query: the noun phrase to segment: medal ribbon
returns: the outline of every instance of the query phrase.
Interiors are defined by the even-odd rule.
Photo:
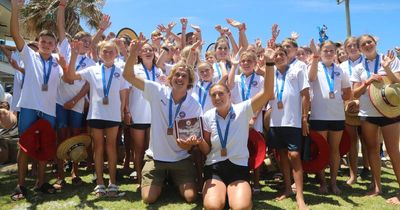
[[[251,87],[255,76],[254,70],[251,76],[250,83],[249,81],[247,92],[245,96],[245,76],[243,73],[241,76],[241,86],[242,90],[241,91],[242,101],[248,100],[250,96]]]
[[[204,81],[198,83],[199,91],[198,96],[199,94],[199,102],[201,105],[202,109],[204,109],[205,102],[208,94],[208,92],[212,84],[212,82],[209,83],[205,89],[204,90],[204,86],[203,88]],[[204,94],[202,94],[202,91],[204,91]]]
[[[145,66],[145,65],[142,64],[143,67],[148,81],[149,79],[150,81],[150,78],[148,70]],[[155,81],[155,77],[156,79],[155,74],[155,67],[153,64],[152,69],[152,81]]]
[[[328,69],[327,69],[326,65],[322,63],[324,70],[326,78],[327,81],[329,86],[330,92],[334,92],[334,75],[335,77],[334,72],[335,66],[336,65],[332,64],[333,65],[332,70],[331,77],[329,77]]]
[[[173,128],[173,122],[176,118],[180,110],[182,104],[185,100],[187,96],[187,94],[182,98],[178,105],[177,109],[176,109],[174,118],[172,118],[172,107],[173,101],[172,92],[171,92],[169,100],[169,115],[168,113],[169,121],[169,126],[168,126],[169,128]]]
[[[43,84],[46,85],[47,85],[49,80],[52,68],[52,62],[53,64],[52,60],[53,60],[51,55],[48,60],[49,61],[48,65],[48,69],[46,72],[46,62],[42,56],[40,56],[42,64],[43,64]]]
[[[115,69],[115,65],[112,66],[112,68],[109,78],[107,86],[106,87],[105,71],[105,67],[106,66],[102,65],[102,76],[103,90],[104,96],[107,98],[109,94],[110,89],[113,77]]]
[[[230,106],[228,123],[227,123],[225,131],[224,136],[222,136],[222,132],[220,126],[217,115],[218,114],[216,110],[216,120],[218,135],[222,148],[226,148],[226,147],[228,136],[230,125],[232,118],[232,117],[234,113],[233,108],[234,107]]]
[[[374,74],[377,74],[379,66],[380,60],[379,54],[377,54],[375,59]],[[365,59],[365,66],[367,73],[368,79],[371,75],[370,70],[368,64],[367,59]]]
[[[286,68],[285,72],[282,75],[282,82],[281,87],[279,90],[278,82],[279,70],[276,70],[275,83],[277,94],[277,98],[280,103],[282,100],[284,88],[286,76],[286,74],[289,68],[289,64]]]

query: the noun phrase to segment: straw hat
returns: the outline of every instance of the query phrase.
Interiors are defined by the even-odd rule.
[[[384,116],[390,118],[395,118],[400,116],[400,83],[391,84],[387,77],[382,77],[382,81],[375,81],[370,85],[369,90],[369,96],[372,103],[376,109],[378,111]]]
[[[60,159],[64,160],[66,159],[71,160],[74,162],[78,162],[82,161],[86,159],[88,155],[87,154],[86,147],[88,147],[91,143],[91,139],[89,135],[79,135],[70,138],[64,141],[58,146],[57,151],[57,157]]]

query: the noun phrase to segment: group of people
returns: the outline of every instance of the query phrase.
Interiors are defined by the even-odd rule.
[[[255,179],[251,186],[248,165],[249,153],[247,146],[250,128],[265,134],[269,151],[274,149],[279,156],[279,168],[283,175],[284,187],[277,200],[288,198],[293,192],[291,175],[293,177],[298,209],[307,209],[303,194],[303,173],[301,155],[303,139],[313,129],[329,143],[330,184],[326,182],[324,169],[318,173],[321,194],[331,192],[339,196],[341,192],[336,180],[340,163],[339,145],[345,128],[351,137],[349,186],[356,182],[357,172],[358,139],[362,139],[371,172],[371,185],[366,195],[376,196],[382,193],[378,134],[380,129],[398,182],[400,184],[399,118],[400,112],[399,96],[400,62],[392,50],[383,55],[377,52],[377,40],[371,35],[347,38],[343,44],[327,41],[316,45],[312,39],[308,47],[298,47],[296,33],[277,44],[279,29],[277,25],[272,26],[272,36],[264,48],[258,39],[253,45],[248,43],[245,24],[228,18],[227,23],[238,30],[239,37],[238,44],[229,28],[215,26],[220,35],[212,49],[205,52],[205,60],[200,60],[203,43],[200,26],[190,25],[194,32],[187,32],[188,21],[184,17],[180,20],[182,27],[179,36],[172,31],[176,24],[159,25],[148,41],[141,32],[138,37],[102,35],[110,26],[110,17],[105,14],[94,37],[85,32],[79,32],[70,39],[65,31],[65,9],[68,0],[60,0],[57,16],[57,37],[53,32],[45,30],[39,34],[37,42],[26,44],[19,31],[18,16],[24,1],[12,0],[12,11],[10,28],[16,47],[9,61],[16,70],[14,86],[14,96],[10,108],[18,114],[18,130],[21,135],[39,119],[46,119],[57,132],[57,145],[80,133],[85,121],[92,139],[96,184],[93,192],[98,196],[118,196],[118,186],[116,178],[117,152],[117,138],[121,124],[125,124],[124,135],[126,140],[131,136],[134,163],[143,202],[154,203],[161,194],[165,178],[169,176],[187,202],[195,202],[200,188],[205,209],[223,209],[227,201],[232,209],[252,209],[252,193],[259,189],[258,170],[254,169]],[[174,121],[202,117],[203,131],[202,139],[194,135],[186,139],[177,138]],[[29,155],[20,149],[18,156],[18,184],[12,195],[13,200],[23,199],[26,195],[25,179]],[[46,161],[38,161],[38,173],[35,188],[45,193],[54,193],[56,187],[45,182]],[[345,108],[348,113],[357,113],[361,126],[347,125]],[[56,186],[64,185],[63,160],[56,160],[59,165]],[[104,150],[106,154],[109,177],[108,184],[103,180]],[[78,173],[78,165],[74,162],[72,173],[73,182],[81,183]],[[400,205],[400,193],[387,200],[391,204]],[[370,93],[374,87],[378,91],[377,96]],[[88,108],[85,115],[85,103],[89,103]]]

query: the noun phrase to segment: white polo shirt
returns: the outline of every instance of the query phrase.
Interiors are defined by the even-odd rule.
[[[375,108],[370,100],[368,93],[368,88],[363,95],[360,96],[360,107],[359,116],[368,117],[382,117],[382,113],[381,115]],[[367,80],[368,76],[365,65],[365,60],[359,64],[354,67],[353,73],[350,79],[351,82],[362,82]],[[395,58],[394,62],[391,65],[392,72],[396,73],[400,71],[400,62],[398,58]],[[367,60],[367,62],[371,75],[374,73],[375,63],[376,63],[376,59],[371,60]],[[386,75],[385,71],[381,65],[382,57],[384,55],[380,55],[379,58],[379,67],[377,73],[379,75]]]
[[[31,109],[40,111],[51,116],[56,116],[55,112],[56,108],[56,100],[58,85],[60,84],[60,80],[63,73],[62,68],[58,64],[56,59],[52,56],[52,64],[51,71],[48,83],[48,91],[42,91],[42,84],[44,84],[44,68],[41,59],[40,54],[35,52],[25,44],[20,54],[22,60],[24,64],[25,74],[24,84],[24,88],[22,88],[20,99],[18,103],[17,107]],[[48,71],[48,67],[49,61],[46,61],[46,71]]]
[[[60,79],[60,84],[58,90],[56,103],[62,106],[69,101],[79,93],[86,82],[83,80],[74,81],[72,85],[61,80]],[[76,60],[75,67],[76,71],[80,71],[86,68],[91,66],[95,66],[96,64],[92,59],[85,55],[79,54]],[[67,64],[69,63],[71,56],[71,48],[69,43],[66,37],[59,46],[59,50],[61,55],[66,59]],[[84,98],[81,98],[75,105],[72,110],[79,113],[83,113],[84,107]]]
[[[301,100],[302,98],[300,92],[305,89],[310,87],[306,74],[306,71],[301,67],[292,66],[287,70],[284,88],[282,95],[283,109],[278,109],[277,102],[278,102],[276,84],[278,80],[278,89],[280,90],[283,80],[282,74],[275,68],[274,74],[276,78],[276,72],[278,72],[278,77],[274,81],[274,91],[275,95],[274,99],[269,101],[269,105],[272,110],[270,122],[270,127],[290,127],[301,128],[302,103]]]
[[[237,104],[232,105],[234,112],[234,119],[231,120],[230,125],[226,146],[227,152],[227,156],[221,156],[221,151],[222,147],[221,145],[216,122],[217,117],[220,126],[222,135],[226,134],[225,133],[226,127],[229,120],[230,114],[227,115],[226,119],[223,118],[216,113],[216,108],[211,109],[204,114],[203,119],[204,130],[210,133],[211,149],[210,153],[207,156],[206,165],[210,165],[228,159],[236,165],[247,166],[248,164],[249,152],[247,147],[249,131],[248,133],[248,121],[253,117],[253,112],[251,104],[251,100],[247,100]]]
[[[13,80],[13,94],[12,101],[10,105],[10,110],[14,112],[17,111],[18,111],[19,113],[20,109],[17,105],[20,98],[22,86],[23,86],[24,74],[19,71],[15,69],[14,68],[15,72]],[[13,51],[11,55],[11,59],[15,60],[19,67],[24,68],[24,65],[22,60],[20,56],[18,51]]]
[[[330,67],[326,67],[330,79],[333,71],[334,75],[334,90],[333,90],[336,98],[332,99],[328,96],[330,91],[328,82],[325,73],[324,68],[321,62],[318,63],[317,78],[315,81],[310,82],[311,89],[313,93],[311,100],[311,113],[310,120],[345,120],[344,107],[344,102],[342,98],[342,89],[351,87],[348,76],[342,70],[338,65],[334,64]]]
[[[115,71],[113,75],[108,97],[109,99],[109,104],[105,105],[103,104],[104,92],[103,94],[102,71],[102,65],[96,65],[77,72],[77,73],[81,75],[82,79],[88,81],[90,85],[90,103],[89,110],[87,118],[89,120],[94,119],[105,120],[110,121],[121,122],[121,107],[120,92],[121,90],[129,88],[128,84],[122,76],[122,71],[119,67],[115,67]],[[112,68],[105,68],[105,72],[106,84],[107,86],[109,80]]]
[[[231,92],[232,102],[235,103],[239,103],[243,101],[242,90],[241,78],[243,74],[243,73],[239,75],[235,75],[235,79],[234,80],[235,84],[234,87]],[[264,77],[254,73],[254,78],[251,85],[250,86],[250,94],[248,99],[249,99],[257,94],[263,90],[264,82]],[[263,132],[263,121],[261,112],[258,113],[256,121],[253,128],[259,132]],[[252,76],[251,75],[247,77],[245,75],[244,84],[244,95],[246,95],[248,91],[250,82]]]
[[[346,61],[343,62],[339,65],[343,72],[348,75],[349,79],[352,76],[355,66],[362,62],[364,62],[364,59],[362,55],[360,55],[360,57],[355,61],[350,60],[350,59]]]
[[[209,88],[207,91],[207,87],[211,88],[212,85],[217,83],[220,80],[216,78],[213,78],[211,82],[205,82],[197,81],[197,83],[194,83],[193,87],[190,91],[192,96],[195,100],[199,102],[200,106],[201,104],[200,100],[200,96],[203,103],[204,103],[203,112],[204,113],[209,110],[213,108],[214,108],[211,98],[209,94]],[[205,96],[205,100],[204,102],[204,98]]]
[[[131,86],[131,90],[129,96],[129,109],[131,113],[132,117],[132,120],[134,124],[150,124],[151,122],[151,110],[149,102],[143,97],[143,91],[133,86]],[[145,70],[142,64],[138,64],[134,66],[134,71],[136,76],[145,80],[147,80],[147,76],[146,75]],[[155,67],[155,82],[160,83],[159,78],[164,75],[163,74],[160,68]],[[153,72],[149,69],[150,70],[148,73],[151,80],[152,80],[152,76]]]
[[[154,160],[170,162],[175,162],[186,158],[190,156],[186,150],[184,150],[177,145],[176,141],[175,130],[173,135],[167,135],[167,130],[169,122],[168,116],[169,112],[169,101],[171,92],[171,88],[145,79],[144,93],[143,96],[149,101],[151,109],[151,123],[149,148],[146,152],[147,155],[152,156]],[[201,116],[202,113],[200,105],[192,96],[188,94],[185,100],[182,104],[179,112],[175,120],[186,119]],[[172,116],[174,117],[179,103],[172,105]]]

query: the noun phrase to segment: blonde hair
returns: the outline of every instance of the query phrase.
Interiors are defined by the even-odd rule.
[[[179,68],[185,68],[185,69],[188,73],[189,79],[189,83],[187,87],[187,89],[191,89],[193,86],[195,78],[194,73],[194,71],[192,67],[186,64],[187,63],[183,60],[181,60],[175,64],[172,68],[170,73],[167,78],[167,81],[170,85],[172,88],[172,82],[171,84],[172,79]]]
[[[112,40],[107,40],[109,41],[104,40],[104,41],[99,42],[97,46],[98,52],[99,52],[104,48],[108,46],[110,46],[114,48],[116,51],[118,56],[119,54],[119,49],[116,43]]]

